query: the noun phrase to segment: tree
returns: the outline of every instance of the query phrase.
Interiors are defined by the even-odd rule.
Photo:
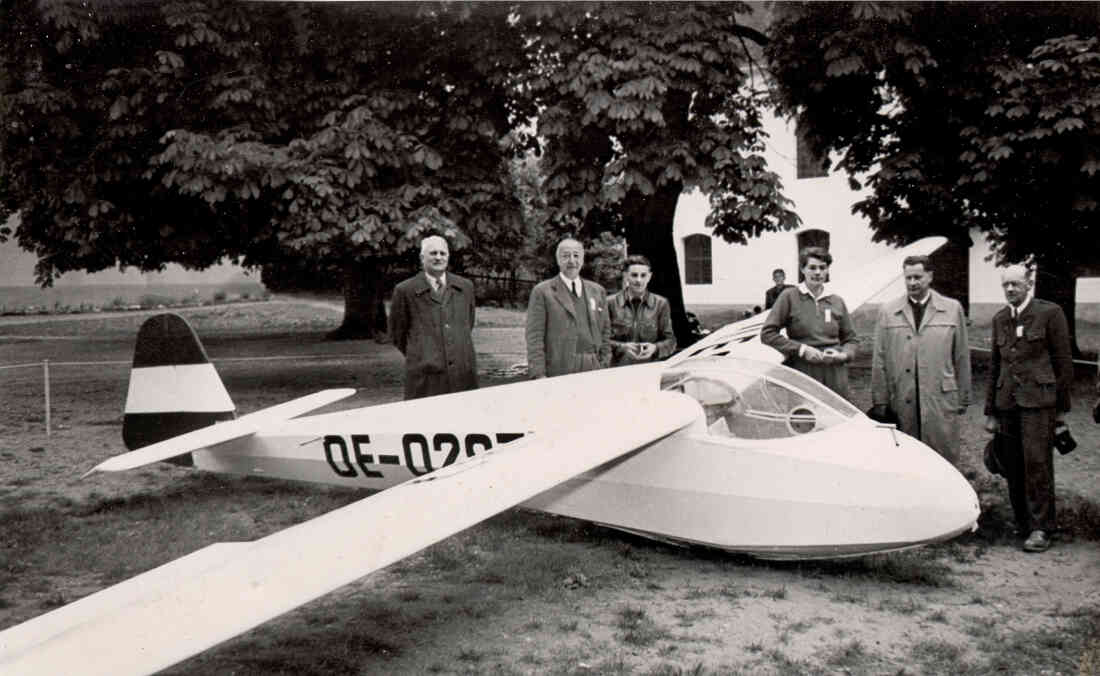
[[[537,129],[541,142],[550,216],[567,228],[575,224],[591,236],[605,230],[624,233],[631,253],[646,255],[654,265],[653,290],[671,299],[675,331],[683,345],[688,332],[672,230],[677,199],[686,190],[697,188],[710,196],[712,210],[707,223],[726,241],[739,242],[765,231],[797,227],[798,220],[781,194],[779,176],[767,170],[762,154],[764,139],[760,115],[763,93],[755,88],[757,73],[751,68],[748,43],[765,41],[763,35],[737,22],[736,14],[748,14],[749,6],[739,3],[566,3],[520,5],[516,15],[534,64],[522,81],[522,92],[539,111]]]
[[[18,241],[39,255],[37,276],[44,285],[66,270],[133,266],[152,271],[171,261],[201,269],[228,255],[255,266],[293,253],[342,270],[346,299],[344,335],[368,336],[379,327],[382,268],[428,233],[446,234],[456,246],[492,250],[520,225],[519,208],[509,183],[507,159],[522,149],[523,135],[511,133],[513,121],[531,116],[510,97],[512,82],[525,63],[518,33],[508,30],[508,8],[492,4],[243,4],[227,2],[139,3],[85,7],[76,3],[21,1],[4,5],[3,93],[0,97],[0,219],[19,211]]]
[[[842,153],[837,166],[848,173],[854,188],[865,180],[872,194],[853,208],[869,219],[876,240],[899,244],[935,233],[969,245],[968,231],[975,226],[991,240],[1001,262],[1037,261],[1042,272],[1040,291],[1063,306],[1073,322],[1075,273],[1096,259],[1091,242],[1095,242],[1096,147],[1095,122],[1099,121],[1095,35],[1098,31],[1096,7],[1090,3],[784,3],[777,5],[765,55],[775,83],[775,99],[781,111],[796,118],[817,153]],[[1092,37],[1068,37],[1081,31]]]

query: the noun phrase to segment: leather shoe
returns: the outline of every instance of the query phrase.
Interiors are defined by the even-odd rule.
[[[1050,548],[1050,540],[1045,531],[1041,530],[1035,530],[1030,533],[1023,546],[1023,550],[1027,552],[1043,552]]]

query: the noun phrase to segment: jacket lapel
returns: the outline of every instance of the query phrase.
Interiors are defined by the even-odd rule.
[[[568,288],[562,280],[560,276],[554,278],[553,289],[555,298],[567,313],[576,320],[573,294]]]
[[[904,317],[912,330],[916,331],[915,318],[911,307],[908,301],[908,295],[903,295],[899,302],[898,300],[894,312],[897,313],[901,313]]]

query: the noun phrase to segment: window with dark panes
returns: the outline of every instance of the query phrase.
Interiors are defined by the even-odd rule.
[[[685,284],[712,284],[711,238],[703,234],[695,234],[684,238],[685,264]]]

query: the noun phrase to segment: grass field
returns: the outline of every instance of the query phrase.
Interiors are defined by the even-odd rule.
[[[680,549],[643,540],[583,522],[514,509],[168,670],[172,674],[546,673],[563,674],[1004,674],[1096,674],[1100,672],[1100,430],[1086,415],[1092,400],[1092,374],[1083,374],[1074,391],[1080,403],[1069,420],[1082,448],[1057,460],[1061,531],[1051,552],[1036,556],[1020,552],[1001,482],[980,468],[980,411],[973,406],[963,427],[964,467],[979,493],[983,512],[978,532],[944,544],[893,554],[822,563],[766,563],[703,549]],[[120,417],[138,315],[6,325],[0,321],[0,366],[51,360],[52,435],[45,436],[41,367],[0,370],[4,404],[0,414],[0,629],[12,625],[214,542],[254,539],[362,498],[363,491],[270,480],[209,475],[165,463],[118,475],[77,478],[87,468],[120,451]],[[351,385],[362,388],[348,406],[400,400],[402,360],[393,346],[372,341],[326,342],[322,337],[339,323],[339,312],[317,305],[277,302],[189,309],[187,313],[242,413],[318,389]],[[522,312],[485,308],[475,335],[483,387],[514,379],[510,367],[523,360]],[[866,368],[853,370],[857,403],[866,406]],[[988,374],[976,360],[975,377],[979,400]]]

